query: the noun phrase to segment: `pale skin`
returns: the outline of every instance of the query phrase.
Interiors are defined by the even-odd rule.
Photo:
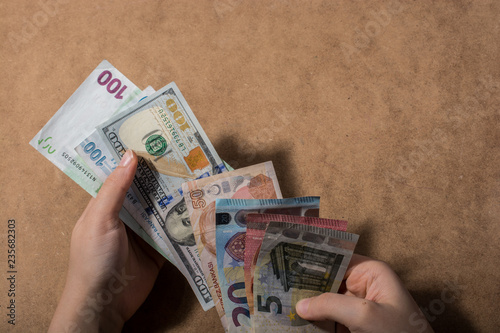
[[[137,156],[130,150],[124,156],[119,166],[107,179],[96,198],[91,200],[74,228],[71,240],[69,265],[65,287],[49,328],[49,332],[120,332],[124,324],[137,310],[144,301],[151,290],[165,259],[133,232],[126,228],[118,216],[124,200],[126,192],[131,185],[137,165]],[[365,257],[354,255],[346,274],[346,291],[342,294],[326,293],[316,297],[300,301],[297,305],[297,312],[303,318],[313,321],[319,326],[332,320],[339,323],[337,332],[370,333],[386,332],[433,333],[432,329],[399,278],[387,264]]]
[[[303,318],[314,322],[319,326],[326,321],[337,321],[337,333],[351,332],[356,333],[381,333],[385,332],[408,333],[430,333],[434,332],[412,297],[397,275],[386,263],[355,254],[352,258],[345,277],[345,290],[341,293],[325,293],[318,296],[302,300],[297,303],[297,313]]]
[[[96,198],[91,200],[74,228],[71,240],[69,268],[65,287],[48,332],[120,332],[124,324],[136,311],[144,301],[151,290],[161,267],[165,259],[133,232],[126,228],[118,216],[124,200],[126,192],[130,186],[134,176],[137,164],[137,156],[131,150],[125,154],[120,164],[108,178]]]

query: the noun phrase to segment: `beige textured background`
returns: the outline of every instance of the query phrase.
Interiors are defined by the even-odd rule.
[[[0,2],[1,68],[0,181],[0,331],[36,332],[46,331],[64,284],[71,229],[91,197],[28,144],[31,139],[100,62],[105,58],[142,89],[151,84],[157,89],[175,80],[220,155],[236,168],[273,159],[284,196],[321,195],[321,217],[346,218],[350,223],[350,231],[361,234],[358,252],[390,262],[422,307],[434,307],[433,328],[443,332],[495,332],[500,330],[498,310],[500,268],[499,225],[499,110],[500,106],[499,1],[422,1],[394,2],[276,0],[272,1],[227,0],[203,1],[61,1],[55,10],[45,13],[38,1],[17,0]],[[204,313],[183,277],[169,264],[163,270],[150,297],[126,327],[125,331],[221,332],[215,309]],[[8,218],[17,220],[17,327],[7,326],[6,234]],[[450,290],[447,281],[459,286],[455,300],[439,309],[442,293]]]

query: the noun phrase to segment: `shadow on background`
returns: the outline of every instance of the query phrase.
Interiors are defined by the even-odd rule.
[[[425,290],[411,291],[410,292],[421,309],[426,312],[431,326],[435,332],[473,333],[475,332],[479,332],[473,325],[473,321],[469,319],[467,315],[460,310],[459,302],[463,301],[458,294],[456,300],[447,303],[443,302],[442,297],[443,290]],[[443,283],[443,289],[449,288]],[[443,297],[446,299],[447,296]]]
[[[356,228],[352,228],[348,227],[347,231],[353,233],[358,234],[360,237],[357,244],[356,243],[355,253],[358,254],[369,257],[373,257],[371,250],[373,242],[373,234],[374,222],[369,219],[364,221],[360,224],[358,224]]]
[[[457,281],[442,280],[438,280],[439,276],[437,273],[434,280],[429,281],[427,289],[421,290],[409,290],[415,301],[425,314],[431,326],[435,332],[473,333],[479,331],[474,327],[473,322],[461,308],[460,304],[466,301],[463,295],[465,286]],[[413,261],[411,257],[401,258],[389,264],[403,281],[409,279],[408,276],[412,274],[412,270],[418,270],[418,267],[413,267],[409,269],[408,263]]]
[[[138,310],[125,325],[122,332],[163,332],[167,329],[177,326],[187,319],[191,309],[195,306],[199,306],[198,302],[187,281],[177,268],[167,261],[160,271],[154,286],[148,297]]]

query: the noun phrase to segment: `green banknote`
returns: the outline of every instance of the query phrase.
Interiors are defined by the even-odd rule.
[[[138,168],[132,186],[141,204],[174,257],[177,264],[188,280],[198,299],[205,310],[213,307],[213,302],[202,271],[195,241],[181,187],[184,182],[217,174],[227,170],[177,86],[171,83],[139,103],[105,122],[97,127],[98,131],[115,160],[119,161],[127,149],[134,150],[139,158]]]

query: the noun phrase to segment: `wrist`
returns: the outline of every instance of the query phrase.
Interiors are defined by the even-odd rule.
[[[85,289],[84,285],[73,284],[68,281],[65,287],[49,329],[49,332],[120,332],[124,324],[124,320],[117,309],[116,301],[109,297],[103,290],[93,289]]]

